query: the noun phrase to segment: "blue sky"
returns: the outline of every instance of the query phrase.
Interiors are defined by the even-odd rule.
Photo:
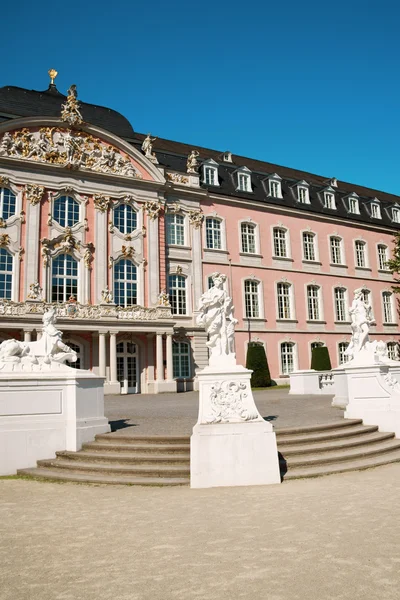
[[[57,3],[44,0],[34,3],[24,0],[15,5],[8,4],[9,16],[3,8],[3,25],[10,18],[15,26],[3,28],[0,44],[2,63],[0,85],[15,85],[32,89],[46,89],[48,82],[47,70],[51,67],[58,69],[57,86],[64,94],[71,83],[77,83],[80,100],[114,108],[125,115],[137,131],[244,155],[395,193],[400,194],[399,144],[400,134],[400,41],[399,30],[400,8],[395,0],[377,2],[353,0],[331,2],[290,0],[281,3],[224,1],[209,3],[174,1],[130,2],[122,0]]]

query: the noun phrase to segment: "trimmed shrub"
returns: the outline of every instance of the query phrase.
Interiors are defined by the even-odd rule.
[[[248,346],[246,361],[246,368],[247,368],[253,371],[251,378],[251,387],[257,388],[264,387],[269,387],[272,385],[271,378],[264,346],[256,343],[250,343]]]
[[[331,370],[331,364],[328,347],[324,346],[320,346],[312,349],[311,364],[311,369],[318,371],[324,371]]]

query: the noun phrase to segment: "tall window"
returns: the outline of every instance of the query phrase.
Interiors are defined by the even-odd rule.
[[[370,305],[371,301],[370,295],[371,297],[370,290],[364,289],[363,288],[362,293],[363,300],[366,305]]]
[[[62,227],[71,227],[79,222],[79,203],[71,197],[67,196],[62,196],[54,201],[53,217],[56,222]]]
[[[388,358],[392,360],[398,360],[399,356],[399,344],[396,342],[389,342],[386,344],[387,348]]]
[[[187,342],[173,342],[173,375],[174,379],[185,379],[190,378],[190,344]]]
[[[241,223],[241,244],[243,253],[247,253],[254,254],[256,250],[255,225],[250,223]]]
[[[137,268],[131,260],[127,259],[122,259],[114,264],[114,301],[116,305],[124,307],[132,306],[137,304]]]
[[[301,203],[310,203],[309,196],[309,192],[308,188],[300,186],[298,188],[298,201]]]
[[[378,261],[379,269],[382,270],[388,270],[388,264],[387,266],[388,256],[388,251],[387,246],[381,244],[379,245],[378,246]]]
[[[324,195],[324,206],[329,209],[336,209],[335,198],[334,193],[330,192],[325,192]]]
[[[270,179],[269,182],[269,195],[274,198],[280,198],[282,197],[281,186],[281,182],[279,181],[274,180]]]
[[[183,276],[173,274],[175,275],[169,275],[169,298],[171,306],[172,314],[179,315],[186,315],[187,308],[186,305],[186,278]]]
[[[308,232],[303,232],[303,252],[304,260],[311,261],[316,261],[315,248],[315,235]]]
[[[208,217],[210,218],[206,218],[206,247],[210,249],[222,249],[221,226],[221,221],[217,219]]]
[[[288,256],[287,245],[287,233],[285,229],[278,228],[274,228],[273,231],[274,253],[274,257],[282,257],[284,258]]]
[[[284,283],[277,283],[277,291],[278,313],[278,319],[290,319],[291,317],[290,289],[290,284]]]
[[[281,374],[290,374],[294,369],[294,343],[285,342],[280,345],[281,365]]]
[[[346,306],[345,289],[341,288],[335,288],[334,292],[335,300],[335,320],[339,322],[342,321],[346,321]]]
[[[357,240],[355,243],[356,262],[356,266],[359,267],[366,267],[366,246],[365,242]]]
[[[332,264],[342,264],[341,242],[341,239],[337,237],[332,237],[330,238],[330,242],[331,260]]]
[[[52,302],[66,302],[71,296],[78,297],[78,262],[71,256],[67,254],[61,254],[52,261]]]
[[[381,219],[381,212],[379,204],[373,203],[371,205],[371,216],[374,218]]]
[[[125,234],[129,234],[137,228],[137,216],[136,211],[133,210],[132,207],[126,204],[122,204],[113,210],[113,224],[121,233]]]
[[[260,313],[259,312],[259,283],[255,281],[251,280],[247,280],[244,282],[245,290],[245,312],[246,318],[258,318]]]
[[[393,320],[392,299],[392,293],[390,292],[383,292],[382,295],[383,307],[384,319],[384,323],[390,323],[394,322]]]
[[[251,191],[251,186],[250,175],[242,173],[238,173],[238,190],[247,192]]]
[[[216,185],[218,177],[216,168],[208,166],[204,166],[204,182],[208,185]]]
[[[359,206],[358,199],[356,198],[350,197],[349,200],[349,212],[355,214],[359,214]]]
[[[345,354],[346,351],[350,343],[346,342],[340,342],[338,345],[339,364],[343,364],[349,360],[349,356]]]
[[[308,319],[311,320],[320,320],[319,295],[319,288],[314,285],[308,285],[307,288],[307,297]]]
[[[0,298],[10,300],[12,299],[12,288],[13,266],[13,258],[11,254],[4,248],[0,248]]]
[[[393,222],[398,223],[400,223],[400,209],[398,208],[392,208],[392,218]]]
[[[167,243],[170,245],[184,245],[185,241],[184,220],[184,216],[179,214],[168,214],[166,219],[167,239]]]
[[[6,188],[0,188],[0,217],[4,220],[6,220],[15,214],[16,210],[16,197],[14,193],[10,189]]]

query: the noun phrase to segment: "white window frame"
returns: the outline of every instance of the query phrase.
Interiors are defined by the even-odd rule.
[[[177,300],[176,304],[179,309],[179,296],[182,296],[184,299],[184,312],[179,310],[176,312],[171,311],[174,316],[188,316],[189,312],[188,293],[188,277],[184,275],[177,273],[171,272],[168,276],[168,293],[170,300],[171,307],[173,307],[173,303],[171,300],[172,293],[170,291],[175,290],[176,292]],[[175,287],[177,288],[170,288],[170,277],[174,277],[178,278],[182,278],[185,284],[183,288]],[[184,289],[184,294],[178,294],[178,291]]]
[[[258,225],[248,218],[247,220],[239,221],[239,235],[240,253],[247,255],[257,255],[260,253],[259,246],[259,229]],[[250,252],[244,249],[242,227],[244,226],[249,226],[253,229],[254,243],[254,251]]]
[[[396,324],[394,308],[393,297],[393,293],[389,290],[383,290],[381,293],[382,308],[383,324]],[[389,298],[389,303],[384,299],[387,297]],[[390,316],[390,321],[385,317]],[[390,314],[389,316],[387,310],[389,308]]]
[[[177,246],[181,247],[183,246],[187,246],[186,239],[187,234],[186,231],[186,219],[185,215],[179,212],[175,213],[170,212],[166,214],[165,224],[166,228],[166,241],[168,246]],[[178,243],[177,241],[179,237],[177,234],[177,227],[181,228],[183,233],[183,243]],[[169,238],[171,230],[175,230],[174,231],[175,242],[169,241]],[[182,222],[178,224],[175,222],[177,217],[181,218]]]
[[[225,250],[225,237],[224,220],[218,216],[214,215],[206,215],[204,222],[205,250],[210,251],[217,250],[215,251]],[[219,228],[220,236],[220,247],[215,247],[215,244],[211,247],[208,246],[207,227],[207,223],[211,220],[218,222],[220,226]]]
[[[203,162],[202,167],[202,183],[214,187],[219,187],[218,168],[218,163],[212,159]],[[213,173],[213,182],[207,181],[208,177],[207,173]]]
[[[121,262],[125,261],[128,263],[130,262],[136,270],[136,280],[120,279],[117,280],[124,283],[124,291],[125,299],[124,304],[118,305],[119,306],[126,308],[139,305],[139,291],[140,287],[139,278],[139,266],[132,259],[128,259],[123,256],[121,256],[113,262],[112,274],[113,286],[112,288],[113,292],[114,301],[116,301],[115,286],[116,282],[115,271],[116,268]],[[126,284],[131,284],[136,282],[136,303],[131,304],[127,304],[126,288]]]
[[[335,190],[331,187],[330,186],[322,190],[321,195],[322,193],[322,203],[324,207],[332,210],[336,210],[337,208],[336,203],[336,199]],[[327,200],[329,196],[331,202]],[[331,203],[331,206],[328,205]]]
[[[293,285],[291,282],[283,281],[277,281],[275,284],[276,311],[276,321],[292,321],[296,320],[295,313],[294,298]],[[280,292],[280,286],[286,286],[288,291],[287,296],[286,293],[284,297],[288,299],[288,310],[289,316],[280,316],[280,309],[281,303],[282,305],[282,312],[285,313],[287,309],[284,305],[280,301],[283,296]]]
[[[387,353],[389,359],[398,361],[399,359],[399,343],[394,340],[393,340],[386,342]],[[394,348],[394,352],[393,353],[392,348]]]
[[[308,262],[319,262],[319,257],[317,239],[317,235],[314,231],[304,230],[301,233],[301,239],[302,251],[303,261]],[[312,251],[314,258],[310,258],[306,256],[306,249],[307,245],[305,242],[305,236],[311,236],[312,240]]]
[[[15,260],[15,254],[12,253],[9,248],[2,247],[0,249],[6,252],[11,259],[11,271],[5,270],[6,271],[1,271],[1,275],[5,275],[6,276],[11,277],[11,283],[10,296],[9,298],[1,297],[1,301],[2,300],[16,301],[15,289],[16,285]]]
[[[350,360],[349,356],[344,354],[345,352],[349,346],[349,342],[345,341],[341,341],[343,342],[338,342],[337,346],[337,350],[338,366],[344,364]],[[340,348],[346,346],[343,350]],[[343,361],[342,359],[343,356]]]
[[[389,250],[387,245],[382,243],[378,244],[377,245],[377,255],[378,269],[379,271],[390,272],[389,267],[383,263],[386,263],[389,259]],[[383,262],[380,250],[381,248],[384,249],[385,256],[385,260]]]
[[[266,178],[265,182],[267,183],[267,196],[272,198],[281,199],[283,198],[282,191],[282,178],[277,174],[275,173]]]
[[[309,204],[312,202],[310,201],[309,184],[305,181],[304,180],[299,182],[295,185],[296,189],[296,199],[298,203],[303,204]]]
[[[347,289],[342,286],[335,286],[333,289],[333,296],[334,318],[334,323],[348,323],[348,309],[349,311],[348,302],[348,298]],[[339,319],[340,314],[339,314],[337,301],[336,290],[340,290],[343,291],[343,298],[340,300],[343,300],[343,319]]]
[[[330,264],[333,266],[344,266],[345,264],[344,249],[343,238],[338,235],[333,235],[329,236],[329,246]],[[338,240],[339,244],[340,262],[334,262],[333,258],[334,258],[333,248],[332,243],[333,240]]]
[[[72,258],[77,264],[77,277],[70,277],[64,276],[60,279],[76,279],[77,286],[76,301],[81,302],[83,283],[82,279],[81,265],[81,261],[79,256],[75,255],[75,253],[68,253],[61,251],[56,254],[52,256],[48,275],[50,280],[49,291],[49,298],[51,303],[57,303],[61,301],[57,300],[53,300],[53,269],[54,261],[58,259],[61,255]],[[64,299],[60,302],[67,302],[69,298],[69,294],[64,293],[65,289],[63,292],[63,297]]]
[[[247,320],[258,319],[263,319],[264,312],[263,299],[262,287],[262,283],[259,279],[246,277],[242,281],[242,291],[243,313],[243,318]],[[251,297],[256,297],[257,301],[258,313],[257,315],[247,316],[247,312],[246,310],[247,304],[246,299],[247,295],[246,288],[246,283],[248,282],[256,285],[256,293],[251,292]]]
[[[0,218],[5,222],[10,221],[14,217],[20,212],[19,205],[19,197],[18,199],[19,194],[9,185],[2,185],[0,188]],[[15,208],[14,213],[6,218],[5,219],[3,214],[4,206],[4,191],[10,192],[14,196],[15,200]]]
[[[279,342],[278,346],[279,356],[279,367],[280,375],[289,376],[291,372],[296,371],[298,367],[297,344],[292,341],[284,340]],[[290,346],[291,350],[291,363],[293,368],[287,370],[283,368],[284,364],[282,351],[282,347]]]
[[[84,208],[85,204],[81,197],[73,191],[68,191],[62,190],[52,197],[51,206],[51,224],[61,231],[63,231],[69,226],[71,230],[75,230],[80,227],[84,219]],[[78,220],[75,224],[71,226],[67,225],[62,225],[56,220],[55,215],[55,206],[57,201],[64,197],[71,199],[78,204]],[[66,211],[66,215],[69,213]]]
[[[323,321],[322,309],[321,294],[321,287],[316,284],[312,283],[306,285],[306,309],[307,321],[319,322]],[[310,299],[309,290],[311,289],[317,293]],[[312,311],[316,308],[316,312],[314,316]]]
[[[381,219],[382,217],[381,213],[381,209],[379,201],[372,201],[370,205],[370,209],[371,217],[377,219]]]
[[[400,223],[400,208],[396,206],[391,208],[391,219],[393,223]]]
[[[177,380],[187,380],[192,378],[192,360],[191,345],[189,341],[173,340],[173,353],[172,351],[173,359],[173,378]],[[181,364],[181,359],[183,356],[188,357],[188,375],[182,375]],[[182,353],[180,352],[177,354],[174,351],[178,345],[180,350],[183,345],[187,347],[188,353]],[[176,355],[179,359],[179,375],[176,375],[175,368],[175,359]]]
[[[113,229],[123,236],[128,235],[132,235],[138,230],[139,226],[139,216],[138,212],[134,206],[127,202],[119,202],[113,207],[112,212],[112,223]],[[123,206],[128,207],[135,213],[136,217],[136,227],[130,232],[121,231],[115,223],[115,219],[116,211]],[[124,216],[124,224],[126,228],[126,213]]]
[[[275,259],[286,259],[290,258],[290,248],[288,230],[286,227],[278,225],[272,227],[272,257]],[[284,243],[285,253],[284,255],[276,253],[275,235],[275,231],[280,231],[284,234],[280,241]]]
[[[243,167],[235,171],[237,184],[236,185],[236,191],[240,192],[251,193],[253,192],[251,178],[251,171],[247,167]],[[247,181],[245,190],[241,185],[241,181]],[[243,179],[240,178],[243,177]]]
[[[369,269],[368,250],[367,243],[365,240],[357,239],[354,242],[354,249],[355,267],[358,269]],[[362,252],[358,249],[362,247]]]
[[[354,193],[347,196],[347,205],[348,203],[347,209],[349,214],[355,214],[359,215],[360,213],[359,196]]]

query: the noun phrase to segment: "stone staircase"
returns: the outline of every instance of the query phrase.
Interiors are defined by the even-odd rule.
[[[40,479],[108,484],[168,486],[175,485],[190,485],[190,438],[171,436],[130,436],[119,434],[98,434],[94,442],[84,444],[80,452],[60,451],[54,459],[37,461],[38,467],[17,471],[22,475]],[[400,461],[400,439],[395,439],[393,433],[379,433],[377,426],[364,426],[361,420],[344,420],[333,423],[302,428],[289,428],[276,430],[281,472],[284,481],[292,479],[314,477],[335,473],[365,469]]]

